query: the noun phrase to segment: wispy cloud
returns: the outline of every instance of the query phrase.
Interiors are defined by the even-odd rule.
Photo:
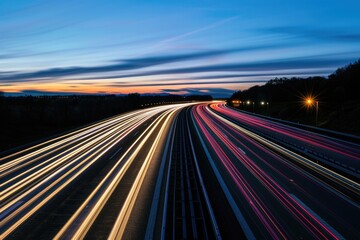
[[[233,17],[227,18],[223,20],[217,22],[191,31],[172,37],[165,39],[150,47],[149,50],[157,49],[158,48],[167,44],[181,40],[196,34],[213,29],[221,26],[232,21],[236,20],[238,17],[239,16],[235,16]]]
[[[220,97],[227,97],[234,93],[234,90],[223,88],[180,88],[178,89],[162,89],[161,91],[164,93],[174,94],[183,93],[190,95],[210,95]]]
[[[337,29],[333,28],[329,29],[323,28],[314,28],[302,26],[278,26],[276,27],[263,28],[259,30],[263,33],[267,33],[287,35],[293,37],[298,38],[311,39],[315,39],[325,41],[333,41],[337,42],[341,41],[346,42],[360,42],[360,31],[348,31],[345,29]]]
[[[203,82],[195,81],[191,81],[171,82],[161,82],[141,83],[130,83],[126,84],[118,83],[107,85],[109,87],[145,87],[166,86],[174,86],[195,85],[209,85],[230,84],[234,84],[255,83],[265,83],[269,80],[268,79],[265,79],[261,80],[239,80],[223,81],[218,81],[208,82],[210,81]]]
[[[240,84],[247,84],[251,83],[256,84],[260,84],[265,83],[273,77],[275,76],[278,77],[311,76],[325,76],[333,72],[329,69],[318,69],[314,70],[291,71],[287,72],[257,72],[250,74],[227,74],[207,75],[195,77],[171,78],[160,79],[155,81],[150,79],[149,82],[144,82],[138,83],[135,81],[127,80],[129,81],[117,81],[105,86],[110,87],[139,87],[172,86],[195,85],[199,85]]]
[[[43,95],[50,96],[57,96],[62,95],[60,96],[83,95],[87,95],[86,93],[72,92],[53,91],[48,91],[30,90],[23,90],[19,92],[7,92],[6,91],[5,96],[29,96],[27,95],[36,96],[45,96]]]
[[[255,77],[264,77],[285,76],[293,76],[314,75],[318,75],[324,76],[329,74],[333,72],[333,70],[331,69],[311,69],[309,70],[293,71],[281,72],[283,71],[271,72],[267,72],[269,71],[263,72],[246,73],[240,74],[223,74],[207,75],[195,77],[191,77],[191,80],[200,80],[225,79],[234,78]],[[178,80],[182,80],[185,78],[165,78],[167,79],[162,79],[157,81],[169,81]]]
[[[243,63],[234,63],[222,64],[210,65],[195,67],[188,67],[142,72],[131,74],[118,75],[112,76],[96,77],[96,79],[109,79],[114,78],[119,79],[123,78],[140,77],[147,76],[164,75],[187,74],[217,72],[249,72],[247,71],[257,72],[261,76],[260,72],[265,71],[281,71],[285,70],[308,69],[331,68],[335,68],[349,63],[356,59],[340,58],[317,58],[317,55],[312,57],[300,58],[289,58],[277,60],[259,61],[255,62]],[[253,75],[256,76],[256,73]],[[313,73],[317,74],[316,72]],[[245,76],[246,74],[242,75]]]
[[[183,54],[178,54],[158,56],[142,57],[131,59],[120,59],[111,64],[107,65],[91,67],[81,67],[53,68],[32,72],[10,74],[6,76],[0,76],[0,80],[5,81],[23,81],[38,80],[51,78],[75,76],[83,74],[106,73],[131,70],[135,70],[153,66],[177,62],[222,56],[222,55],[238,53],[242,52],[276,48],[281,46],[274,44],[268,44],[270,45],[251,46],[228,49],[216,50],[211,50],[191,53]],[[143,76],[142,72],[137,74],[133,76]],[[118,78],[122,76],[114,76]],[[155,73],[150,72],[150,75]]]

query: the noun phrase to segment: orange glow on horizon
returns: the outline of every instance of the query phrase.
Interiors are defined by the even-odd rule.
[[[209,92],[207,89],[215,88],[219,87],[212,83],[204,84],[180,85],[172,85],[165,81],[163,85],[149,86],[135,86],[124,84],[116,86],[110,85],[113,83],[102,80],[97,80],[95,81],[71,81],[49,82],[41,82],[15,83],[1,87],[1,91],[7,93],[20,93],[23,91],[36,91],[48,93],[56,93],[93,94],[127,94],[136,92],[141,94],[152,93],[162,93],[166,92],[176,94],[188,94],[187,89],[199,89],[199,91],[205,94]],[[226,84],[228,89],[245,89],[249,87],[248,85]],[[139,82],[135,83],[139,85]]]

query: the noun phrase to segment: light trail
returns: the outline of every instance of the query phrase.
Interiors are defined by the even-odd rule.
[[[276,212],[269,208],[267,204],[261,196],[258,189],[253,187],[254,181],[249,178],[247,173],[242,170],[238,167],[238,163],[245,167],[266,190],[294,217],[291,218],[295,220],[315,238],[325,239],[332,238],[334,239],[343,238],[339,233],[319,219],[317,214],[310,212],[300,203],[275,179],[261,168],[258,161],[264,162],[268,166],[267,169],[271,169],[270,160],[266,160],[258,155],[253,149],[258,149],[266,154],[277,158],[277,161],[284,165],[289,166],[287,161],[258,144],[260,143],[269,148],[299,162],[308,167],[314,169],[325,177],[341,184],[352,191],[355,194],[359,194],[360,188],[358,183],[328,169],[286,149],[230,121],[222,116],[224,113],[219,114],[213,109],[224,107],[220,104],[211,104],[209,108],[206,105],[193,107],[193,114],[196,124],[200,128],[203,135],[215,154],[231,177],[249,206],[272,238],[287,238],[291,236],[286,227],[281,224],[281,220],[276,217]],[[346,201],[358,210],[360,205],[343,195],[339,199]],[[247,141],[253,145],[252,148],[245,145],[238,139],[249,137]],[[335,190],[327,188],[327,194],[331,194],[337,196],[341,195]],[[324,187],[321,180],[311,177],[310,180],[319,185]],[[297,170],[300,176],[305,177],[309,182],[309,175],[303,174],[303,170]],[[251,152],[251,156],[245,153],[242,148],[246,148],[247,152]],[[292,164],[293,172],[297,168]],[[276,172],[281,176],[282,174],[273,169]],[[252,156],[256,156],[256,161]]]
[[[168,125],[171,118],[181,107],[178,107],[168,112],[166,116],[162,116],[162,118],[166,118],[163,123],[160,130],[157,135],[155,140],[152,145],[136,178],[129,193],[123,206],[116,220],[108,239],[122,239],[123,234],[125,229],[135,201],[138,195],[140,188],[155,152],[155,151],[158,146],[160,139],[163,135],[163,133]],[[154,128],[155,129],[156,125]]]
[[[1,158],[0,161],[5,163],[1,164],[0,169],[0,173],[6,171],[10,168],[19,165],[24,162],[28,162],[32,157],[39,155],[45,156],[46,151],[51,150],[58,150],[57,146],[58,147],[65,143],[70,143],[75,140],[80,140],[95,131],[99,132],[105,128],[117,123],[122,120],[136,114],[138,112],[130,113],[123,116],[115,117],[111,119],[103,121],[99,123],[95,124],[64,135],[47,141],[21,151],[17,152],[5,157]],[[40,147],[43,146],[42,148],[26,154],[26,155],[13,159],[12,158]],[[10,159],[10,162],[4,162]],[[45,145],[50,144],[49,147]],[[63,146],[66,147],[67,145]]]
[[[48,141],[50,145],[37,150],[33,153],[29,153],[19,157],[7,163],[2,169],[4,174],[9,175],[14,171],[14,167],[25,167],[28,165],[27,161],[35,156],[44,155],[39,165],[26,170],[19,175],[14,176],[0,186],[8,186],[2,190],[1,200],[2,204],[0,211],[8,213],[1,216],[1,226],[2,232],[1,238],[6,237],[54,197],[74,181],[102,157],[112,148],[131,133],[135,129],[140,126],[151,118],[175,107],[170,105],[147,109],[120,116],[116,118],[95,124],[93,128],[87,126],[85,131],[80,130],[76,131],[77,134],[65,134],[66,138],[62,137],[56,139],[63,139],[58,143],[52,140]],[[49,152],[54,153],[62,150],[64,144],[73,141],[78,142],[65,153],[60,153],[49,159],[48,160]],[[28,149],[11,155],[10,158],[19,155],[28,151]],[[86,141],[76,141],[81,137],[86,135]],[[40,144],[36,146],[42,146],[45,144]],[[79,131],[82,135],[78,135]],[[35,147],[29,149],[35,149]]]
[[[135,121],[126,121],[114,129],[109,129],[109,131],[105,133],[99,133],[94,136],[90,137],[88,140],[78,144],[70,148],[66,151],[55,156],[49,159],[44,161],[37,165],[19,174],[7,181],[0,185],[2,187],[8,185],[8,187],[2,192],[3,194],[1,198],[2,202],[8,197],[19,191],[42,177],[64,165],[71,164],[73,163],[73,161],[81,159],[86,153],[80,156],[73,160],[73,157],[88,149],[94,149],[96,145],[100,145],[102,141],[105,141],[107,137],[112,136],[116,137],[121,139],[125,133],[131,131],[132,129],[127,129],[125,126],[134,122]],[[144,121],[138,121],[138,123],[134,123],[133,128],[138,126]],[[17,179],[23,177],[20,181]],[[58,156],[63,156],[61,157],[57,159]]]
[[[28,233],[48,232],[47,238],[62,239],[84,239],[96,234],[103,238],[118,239],[134,236],[138,238],[159,239],[186,237],[219,239],[233,237],[230,232],[235,231],[242,237],[249,239],[265,238],[280,239],[298,238],[327,239],[359,238],[360,234],[356,217],[360,212],[360,185],[358,180],[343,174],[341,164],[357,169],[360,161],[360,152],[357,144],[335,139],[240,112],[225,106],[223,102],[190,103],[167,105],[138,110],[106,119],[35,145],[0,159],[0,190],[0,240],[16,236],[39,237]],[[299,149],[315,151],[341,163],[339,169],[317,162],[305,152],[297,151],[285,143],[291,143]],[[71,193],[75,196],[76,205],[62,215],[58,226],[46,220],[59,209],[67,209],[55,205],[56,202],[71,202]],[[39,228],[32,229],[33,219],[39,219]],[[53,226],[50,232],[45,226]]]
[[[230,126],[256,140],[272,149],[297,161],[297,162],[310,168],[322,175],[340,184],[355,193],[360,193],[360,184],[348,178],[329,169],[321,165],[287,149],[258,135],[237,125],[222,117],[213,113],[213,112],[209,111],[210,114],[224,122]]]
[[[315,153],[315,156],[320,156],[324,162],[334,165],[342,170],[349,171],[356,176],[359,177],[360,169],[360,145],[336,139],[297,128],[255,116],[236,111],[227,107],[223,104],[212,104],[211,107],[212,111],[235,121],[237,125],[243,125],[252,131],[262,135],[281,140],[281,143],[289,143],[287,144],[298,146],[298,150],[309,153],[311,151]]]

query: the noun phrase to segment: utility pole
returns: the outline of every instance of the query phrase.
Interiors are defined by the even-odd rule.
[[[315,126],[318,126],[318,107],[319,109],[318,104],[320,102],[316,101],[316,117]]]

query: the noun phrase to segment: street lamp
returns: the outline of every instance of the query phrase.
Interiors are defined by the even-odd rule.
[[[318,120],[318,116],[319,102],[316,100],[310,97],[309,97],[306,99],[306,103],[308,107],[311,107],[314,103],[315,101],[316,113],[315,126],[317,126]]]
[[[318,108],[319,103],[320,102],[316,101],[316,119],[315,126],[317,126],[318,122],[318,110],[319,106]]]

